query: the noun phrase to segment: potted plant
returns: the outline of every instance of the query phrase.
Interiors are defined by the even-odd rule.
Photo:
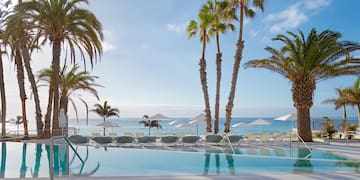
[[[327,117],[324,117],[324,118],[326,121],[325,131],[328,137],[328,139],[332,139],[333,137],[333,133],[334,135],[337,131],[334,127],[333,120]]]

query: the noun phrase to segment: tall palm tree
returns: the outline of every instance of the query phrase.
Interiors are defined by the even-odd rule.
[[[233,103],[234,101],[237,82],[240,64],[244,47],[243,32],[244,20],[244,16],[251,18],[255,17],[256,13],[255,14],[255,10],[253,10],[249,7],[250,3],[251,0],[229,0],[235,7],[239,8],[240,15],[239,24],[239,37],[236,46],[236,50],[234,58],[233,72],[232,76],[231,85],[230,91],[228,99],[228,102],[226,106],[226,119],[224,131],[226,133],[230,132],[230,127],[232,111],[234,105]],[[264,0],[252,0],[252,7],[260,9],[263,13],[264,9]]]
[[[2,125],[1,129],[2,131],[1,136],[6,136],[6,122],[5,124],[6,118],[6,104],[5,87],[3,71],[5,70],[3,70],[2,53],[3,55],[2,46],[2,37],[1,39],[2,34],[5,29],[5,23],[6,19],[9,14],[10,11],[7,8],[9,5],[11,1],[7,0],[6,1],[0,0],[0,87],[1,107],[1,115]]]
[[[108,105],[107,101],[105,101],[103,105],[99,104],[95,104],[94,106],[95,108],[90,111],[97,113],[95,114],[98,114],[101,118],[102,116],[104,123],[106,119],[107,118],[112,116],[116,116],[119,117],[119,113],[120,113],[119,109],[115,108],[112,108],[112,107]],[[105,126],[104,128],[104,137],[105,135]]]
[[[297,35],[291,32],[287,32],[288,36],[281,34],[276,36],[273,40],[279,41],[285,45],[278,50],[271,47],[266,47],[265,49],[272,54],[268,59],[252,60],[245,64],[246,67],[263,68],[276,72],[288,79],[292,84],[292,97],[294,104],[294,106],[297,110],[297,129],[300,136],[304,141],[312,141],[312,137],[310,125],[310,109],[313,104],[313,97],[317,82],[323,80],[342,75],[346,75],[357,74],[357,71],[360,67],[360,65],[352,64],[350,63],[352,59],[349,53],[360,49],[360,45],[357,43],[349,41],[340,41],[341,34],[330,30],[326,30],[318,34],[314,27],[305,39],[305,37],[302,31]]]
[[[61,93],[60,102],[60,108],[64,109],[65,115],[67,115],[68,109],[68,104],[70,100],[70,102],[75,111],[77,119],[78,121],[78,114],[77,107],[74,100],[75,97],[79,98],[81,102],[85,104],[86,110],[88,113],[88,106],[85,100],[81,96],[81,95],[76,92],[81,91],[85,91],[89,92],[93,95],[99,100],[97,92],[95,88],[101,85],[95,84],[95,80],[99,77],[90,75],[89,71],[79,71],[79,67],[76,63],[69,71],[65,66],[61,71],[60,78],[60,95]],[[38,75],[39,81],[45,82],[44,86],[54,86],[51,80],[54,72],[52,68],[48,68],[40,71]],[[88,114],[86,119],[88,121]]]
[[[151,134],[151,129],[152,127],[156,127],[158,129],[162,129],[162,127],[159,120],[151,120],[148,115],[144,115],[143,118],[145,120],[139,121],[139,124],[143,124],[145,128],[146,127],[149,127],[149,137]]]
[[[34,47],[36,47],[36,42],[34,39],[34,24],[27,19],[24,14],[24,10],[21,5],[22,1],[19,1],[19,5],[15,7],[14,14],[8,18],[8,22],[7,31],[9,33],[14,35],[12,36],[17,36],[19,42],[14,45],[20,46],[22,59],[23,61],[23,65],[27,73],[27,76],[32,88],[32,92],[34,96],[34,100],[36,112],[37,133],[39,137],[42,133],[43,127],[41,109],[40,104],[40,100],[38,92],[34,75],[32,71],[31,64],[30,65],[31,57],[31,53]]]
[[[23,42],[28,40],[27,34],[24,32],[23,28],[25,25],[25,23],[21,23],[22,21],[22,15],[20,14],[14,14],[9,17],[8,18],[6,24],[7,27],[3,34],[3,38],[4,44],[10,47],[11,60],[12,59],[13,59],[15,63],[17,72],[17,78],[19,89],[19,93],[21,104],[22,113],[24,129],[24,138],[28,138],[29,134],[28,133],[28,125],[26,111],[26,98],[27,100],[26,93],[24,83],[24,77],[23,58],[21,54],[21,53]],[[15,26],[19,28],[14,28]]]
[[[344,89],[345,94],[348,96],[349,100],[348,104],[352,105],[353,106],[357,106],[358,112],[358,127],[360,127],[360,78],[357,78],[357,79],[354,84],[353,87],[347,88]]]
[[[211,23],[214,21],[215,15],[206,10],[207,9],[206,4],[200,9],[200,11],[198,15],[198,22],[194,20],[191,20],[187,27],[187,30],[189,38],[191,38],[198,34],[199,34],[200,38],[200,40],[202,43],[202,53],[199,64],[200,68],[199,70],[202,89],[204,95],[205,111],[206,123],[207,121],[206,130],[207,132],[211,132],[211,113],[210,106],[208,89],[207,82],[205,53],[206,51],[206,45],[209,41],[208,31],[211,29]]]
[[[344,134],[346,132],[346,128],[347,114],[346,106],[349,102],[349,95],[347,94],[345,89],[337,88],[335,89],[338,97],[331,99],[329,99],[322,102],[326,103],[330,103],[335,105],[335,110],[337,110],[342,107],[343,109],[343,130]]]
[[[227,1],[209,0],[205,6],[204,6],[203,10],[208,12],[214,14],[213,22],[211,24],[211,28],[209,31],[209,36],[215,36],[216,42],[217,51],[216,58],[216,70],[217,74],[216,87],[215,106],[214,125],[214,134],[217,134],[219,129],[219,116],[220,98],[221,76],[221,69],[222,55],[220,45],[220,33],[225,34],[229,30],[234,30],[234,26],[232,23],[233,20],[237,19],[235,12],[235,8],[232,7]]]
[[[54,75],[53,80],[54,80],[53,105],[53,122],[52,126],[53,130],[53,135],[59,135],[61,132],[59,126],[58,116],[59,110],[59,82],[61,46],[65,44],[69,47],[71,61],[75,62],[76,50],[80,52],[81,59],[85,62],[85,53],[88,55],[91,65],[93,65],[93,61],[98,59],[102,52],[102,47],[101,42],[103,39],[102,26],[94,14],[87,10],[81,7],[84,4],[89,4],[88,0],[38,0],[40,1],[23,2],[26,14],[33,19],[34,24],[38,24],[38,36],[42,37],[43,41],[39,44],[43,44],[50,40],[52,47]],[[50,88],[49,89],[49,93],[51,93]]]

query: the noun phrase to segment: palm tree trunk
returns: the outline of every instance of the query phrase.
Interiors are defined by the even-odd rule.
[[[343,133],[346,133],[347,125],[346,124],[347,120],[347,116],[346,105],[343,105],[344,114],[343,121]]]
[[[237,46],[237,48],[235,56],[235,60],[233,68],[233,72],[232,76],[231,87],[228,99],[228,102],[226,106],[226,119],[224,132],[226,133],[230,132],[230,125],[232,118],[231,118],[233,106],[233,104],[235,96],[236,87],[238,76],[242,54],[244,46],[244,42],[242,41],[238,41]]]
[[[217,50],[216,59],[216,69],[217,73],[216,88],[215,108],[214,125],[214,134],[217,134],[219,130],[219,115],[220,97],[221,77],[221,68],[222,58],[221,60],[222,54],[220,50],[219,35],[217,32],[216,37]]]
[[[105,125],[103,128],[103,134],[105,137]],[[103,118],[103,122],[107,121],[106,120],[105,115]]]
[[[38,137],[40,137],[42,135],[43,127],[42,116],[41,112],[40,101],[36,83],[35,79],[30,63],[30,57],[29,52],[22,44],[23,48],[22,49],[24,60],[25,69],[26,69],[29,81],[31,85],[33,96],[34,94],[34,99],[36,112],[36,116],[37,132]]]
[[[207,123],[206,130],[207,132],[211,132],[212,131],[211,122],[211,115],[209,98],[207,82],[206,63],[205,57],[206,43],[206,39],[203,40],[203,43],[202,56],[199,63],[200,68],[199,70],[200,74],[200,78],[202,86],[203,93],[204,95],[205,109],[206,125]],[[206,34],[206,29],[203,33],[204,38],[205,38]]]
[[[17,71],[17,77],[19,89],[20,98],[21,102],[22,112],[22,116],[24,128],[24,139],[28,138],[29,134],[28,133],[28,124],[26,116],[26,96],[24,84],[24,75],[22,59],[20,55],[20,50],[16,50],[16,55],[15,60]]]
[[[239,33],[239,38],[236,45],[237,47],[236,52],[234,58],[233,74],[232,75],[231,87],[228,99],[228,102],[226,106],[226,119],[224,131],[226,133],[230,132],[230,125],[232,118],[231,118],[233,106],[235,95],[237,81],[240,65],[243,51],[244,47],[244,42],[242,36],[243,32],[243,28],[244,8],[244,3],[240,1],[240,15],[239,26],[240,24]]]
[[[43,133],[42,138],[49,138],[51,133],[50,129],[51,125],[51,115],[52,111],[53,99],[54,90],[52,84],[54,84],[50,82],[49,88],[48,103],[47,108],[47,112],[45,116],[45,127]]]
[[[312,142],[312,136],[310,124],[310,109],[308,108],[301,108],[297,109],[297,125],[298,135],[304,140],[302,141],[308,142]]]
[[[299,79],[293,80],[292,85],[292,97],[294,104],[294,106],[297,110],[297,126],[298,135],[306,142],[312,142],[312,135],[310,123],[310,108],[312,107],[313,103],[313,95],[316,87],[316,83],[314,78],[310,76],[306,76],[304,77]]]
[[[360,104],[357,104],[358,110],[358,127],[360,127]]]
[[[1,112],[2,128],[1,126],[2,131],[1,135],[2,137],[6,136],[6,101],[5,90],[5,86],[3,72],[3,66],[1,48],[1,44],[0,47],[0,87],[1,105]]]
[[[61,91],[60,102],[60,109],[64,109],[64,110],[65,115],[67,115],[68,109],[68,97],[66,96],[67,92],[64,92],[64,90]]]
[[[59,76],[60,62],[60,58],[61,44],[60,40],[56,39],[55,39],[53,43],[53,61],[54,75],[53,80],[54,78],[54,91],[53,110],[53,114],[52,135],[55,136],[62,134],[59,126],[59,119],[58,121],[59,115]]]

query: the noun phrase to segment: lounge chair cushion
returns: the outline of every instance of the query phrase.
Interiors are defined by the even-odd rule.
[[[185,143],[195,143],[201,138],[198,136],[185,136],[182,138],[182,142]]]
[[[223,138],[221,135],[217,135],[213,134],[215,135],[207,135],[205,139],[205,142],[216,143],[220,142]]]
[[[180,138],[176,136],[165,136],[161,138],[161,142],[164,143],[174,143]]]
[[[138,142],[141,143],[154,143],[156,141],[156,137],[154,136],[141,136],[143,137],[138,137]]]
[[[72,143],[77,144],[88,143],[89,141],[90,140],[86,137],[79,135],[72,135],[74,136],[70,136],[69,139]]]
[[[130,136],[118,136],[120,137],[116,137],[114,140],[119,143],[132,143],[134,140],[134,138]]]
[[[243,139],[243,137],[239,135],[228,135],[228,137],[231,143],[238,142],[242,139]]]
[[[101,144],[111,143],[112,142],[112,138],[107,136],[101,136],[99,137],[94,137],[93,140],[98,143]]]

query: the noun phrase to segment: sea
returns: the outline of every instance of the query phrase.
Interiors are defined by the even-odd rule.
[[[231,133],[242,135],[246,133],[251,133],[255,134],[279,132],[288,132],[297,127],[296,121],[283,121],[275,120],[273,118],[261,118],[269,122],[269,125],[249,125],[237,127],[232,127],[232,125],[242,122],[248,124],[260,118],[233,118],[231,122],[231,130],[230,128]],[[205,122],[201,122],[193,124],[189,124],[192,118],[172,118],[168,120],[161,120],[160,123],[163,128],[150,128],[151,135],[157,132],[166,133],[173,133],[180,132],[203,135],[206,131],[206,126]],[[144,119],[138,118],[108,118],[107,120],[111,122],[114,127],[105,127],[106,133],[116,133],[122,136],[124,132],[142,132],[145,134],[149,134],[149,128],[138,122]],[[104,127],[98,125],[104,121],[100,118],[90,119],[78,119],[80,120],[70,118],[69,123],[69,134],[77,134],[89,136],[93,133],[103,133]],[[21,124],[7,123],[6,127],[8,134],[23,134],[23,125]],[[311,118],[311,128],[314,130],[321,130],[326,122],[323,118]],[[331,118],[334,123],[334,127],[340,131],[342,126],[343,120],[342,118]],[[223,132],[224,128],[225,118],[220,118],[219,125],[219,132]],[[29,130],[30,134],[36,133],[35,127],[36,127],[35,123],[29,123]],[[347,124],[357,124],[357,117],[351,117],[347,119]],[[213,121],[212,123],[212,129],[214,126]]]

